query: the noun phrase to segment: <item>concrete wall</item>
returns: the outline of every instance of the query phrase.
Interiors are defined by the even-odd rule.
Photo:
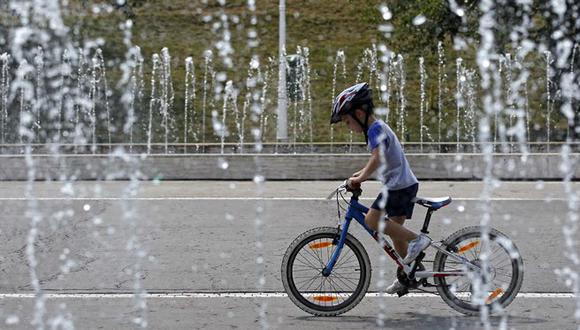
[[[185,180],[247,180],[252,179],[258,171],[268,180],[335,180],[347,178],[355,171],[363,167],[369,154],[323,154],[237,155],[193,154],[191,155],[151,155],[146,157],[135,155],[62,155],[57,158],[45,155],[33,155],[32,160],[34,170],[30,171],[24,156],[0,155],[0,180],[26,180],[29,176],[39,180],[58,180],[72,177],[76,180],[103,180],[126,179],[132,174],[137,174],[140,179]],[[408,154],[407,156],[416,175],[420,180],[437,179],[445,179],[478,180],[484,177],[486,163],[482,154]],[[562,156],[558,154],[529,154],[525,160],[521,154],[494,154],[493,158],[495,175],[502,179],[517,179],[532,180],[536,179],[559,180],[563,179],[562,164]],[[580,154],[571,154],[571,160],[575,165]],[[574,166],[574,177],[579,177],[580,169]]]

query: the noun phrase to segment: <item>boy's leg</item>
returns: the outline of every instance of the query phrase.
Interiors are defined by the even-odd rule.
[[[393,240],[394,245],[397,252],[404,258],[407,252],[408,241],[409,242],[417,237],[417,235],[402,225],[405,220],[405,216],[396,217],[390,218],[390,221],[386,224],[384,233],[390,236]],[[367,214],[365,218],[365,223],[371,228],[378,231],[378,223],[381,216],[381,211],[371,208]]]
[[[394,247],[398,254],[403,258],[405,258],[408,248],[408,242],[403,240],[401,240],[397,237],[390,236],[393,241]],[[389,221],[394,222],[400,225],[400,226],[404,226],[404,221],[405,223],[406,217],[404,216],[399,216],[397,217],[393,217],[389,218]]]

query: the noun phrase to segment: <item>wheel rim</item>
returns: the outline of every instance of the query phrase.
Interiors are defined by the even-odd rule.
[[[306,306],[321,311],[334,311],[350,304],[363,290],[366,271],[361,253],[347,240],[331,274],[327,277],[322,276],[322,269],[329,261],[337,246],[332,244],[336,234],[324,234],[315,235],[304,241],[296,248],[290,257],[288,271],[288,282],[290,290],[296,299]]]
[[[446,296],[456,304],[466,309],[475,310],[484,304],[488,306],[498,304],[504,307],[511,302],[514,290],[518,284],[521,261],[519,254],[515,248],[510,252],[509,244],[507,239],[490,233],[489,238],[489,255],[487,265],[487,272],[488,276],[484,278],[481,273],[470,272],[470,276],[465,276],[453,278],[441,278],[441,285],[449,287],[445,292]],[[483,247],[479,233],[475,233],[467,237],[462,237],[449,245],[457,247],[458,253],[480,267],[483,263],[481,259]],[[466,267],[444,255],[442,260],[443,270],[448,271],[465,271]],[[488,290],[479,294],[474,294],[475,288],[472,284],[478,281],[482,285],[488,284]]]

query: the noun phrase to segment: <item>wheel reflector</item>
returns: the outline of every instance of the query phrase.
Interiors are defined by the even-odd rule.
[[[336,297],[323,295],[321,296],[313,296],[313,298],[311,298],[315,301],[324,302],[332,302],[338,300],[338,298]]]
[[[458,253],[462,254],[471,249],[479,245],[480,243],[480,241],[474,241],[458,249]]]
[[[309,244],[309,247],[312,249],[320,249],[325,248],[332,245],[332,242],[320,242],[322,243],[317,243]]]
[[[505,291],[501,288],[497,288],[489,295],[486,301],[486,303],[490,303],[491,302],[498,296],[504,292]]]

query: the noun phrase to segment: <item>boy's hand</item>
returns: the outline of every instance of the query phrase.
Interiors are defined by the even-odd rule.
[[[362,170],[360,170],[352,174],[352,177],[359,177],[362,172]]]
[[[360,180],[359,182],[358,178],[353,176],[347,180],[347,185],[350,190],[355,190],[360,189],[361,185]]]

